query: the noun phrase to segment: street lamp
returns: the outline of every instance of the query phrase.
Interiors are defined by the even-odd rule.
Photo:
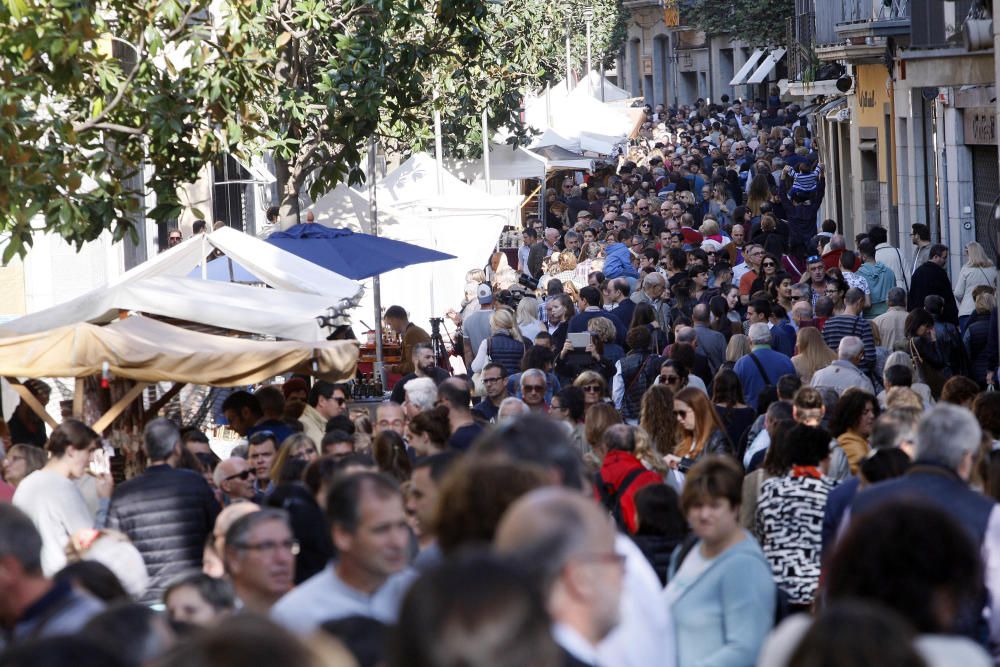
[[[594,15],[594,8],[589,6],[583,9],[583,14],[586,24],[586,56],[587,70],[586,74],[588,82],[588,93],[593,97],[592,83],[590,75],[592,71],[591,54],[591,25]],[[603,90],[603,81],[602,83],[602,92]]]

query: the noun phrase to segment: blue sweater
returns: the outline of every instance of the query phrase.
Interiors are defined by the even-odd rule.
[[[614,243],[607,246],[605,250],[605,263],[603,268],[603,272],[606,278],[609,279],[620,277],[629,277],[638,278],[638,273],[631,263],[631,254],[627,246],[622,243]]]
[[[761,549],[748,532],[745,539],[716,557],[694,582],[683,591],[672,605],[671,612],[676,627],[677,667],[753,667],[764,640],[772,627],[775,614],[776,590],[770,567]],[[679,566],[675,554],[671,567],[671,577]],[[692,549],[701,548],[699,542]]]

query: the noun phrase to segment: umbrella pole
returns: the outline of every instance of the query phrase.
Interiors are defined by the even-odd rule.
[[[374,369],[374,373],[381,383],[381,387],[387,387],[387,378],[384,372],[384,355],[383,350],[381,300],[380,289],[380,277],[378,273],[373,278],[373,286],[375,329],[376,359]],[[374,133],[369,140],[368,161],[368,189],[370,208],[370,224],[372,236],[378,237],[378,225],[376,191],[376,141]]]

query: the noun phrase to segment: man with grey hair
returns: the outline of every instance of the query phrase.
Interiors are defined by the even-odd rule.
[[[10,504],[0,504],[0,625],[6,630],[7,647],[22,641],[76,633],[93,617],[105,608],[99,600],[79,591],[68,581],[55,583],[43,575],[41,563],[42,539],[31,519],[19,509]]]
[[[906,290],[900,287],[893,287],[888,291],[887,298],[888,310],[872,320],[873,326],[877,328],[879,332],[882,346],[891,352],[895,350],[898,343],[906,344],[905,323],[908,314],[906,307],[907,295]]]
[[[670,318],[669,314],[670,306],[667,301],[666,288],[667,282],[665,277],[656,271],[645,276],[642,280],[641,289],[635,290],[631,295],[631,300],[637,304],[647,303],[653,308],[658,325],[662,331],[670,331]]]
[[[113,493],[108,512],[107,527],[125,533],[142,555],[150,577],[150,584],[140,603],[159,602],[166,584],[176,576],[191,569],[201,569],[205,537],[210,534],[220,509],[213,492],[201,474],[191,470],[177,469],[182,447],[179,430],[169,419],[157,418],[145,427],[143,447],[148,460],[148,467],[144,473],[119,485]]]
[[[844,522],[876,510],[886,502],[906,499],[930,504],[950,515],[977,542],[983,563],[984,583],[989,593],[989,644],[996,646],[1000,637],[1000,515],[997,504],[991,499],[971,489],[969,485],[982,434],[979,424],[969,410],[955,405],[940,403],[924,414],[917,428],[914,464],[905,475],[878,483],[860,492],[851,505],[849,517]]]
[[[604,512],[592,501],[568,489],[549,487],[532,492],[517,500],[506,512],[497,529],[495,537],[495,549],[521,564],[529,578],[542,594],[553,621],[553,636],[563,652],[565,665],[597,665],[597,646],[619,624],[625,557],[618,554],[615,548],[615,531]]]
[[[537,412],[546,412],[548,408],[545,399],[548,387],[546,374],[542,370],[531,368],[524,371],[519,378],[521,398],[528,407],[530,411]]]
[[[226,504],[243,500],[252,501],[256,498],[256,492],[254,488],[255,470],[246,459],[234,456],[220,462],[213,473],[213,479],[216,485],[224,493],[224,500]]]
[[[813,310],[807,294],[804,300],[797,300],[793,303],[789,318],[792,326],[797,332],[802,328],[808,326],[816,326],[813,317]]]
[[[406,382],[404,388],[404,397],[403,407],[407,418],[411,419],[421,412],[432,409],[437,402],[438,392],[436,382],[428,377],[416,377]]]
[[[831,389],[837,392],[838,396],[851,387],[855,387],[874,395],[875,391],[872,382],[860,369],[860,365],[865,353],[864,343],[858,336],[845,336],[840,341],[838,348],[838,359],[834,361],[828,366],[815,372],[811,381],[811,386],[817,388]]]
[[[320,563],[310,571],[296,574],[296,558],[299,554],[300,547],[292,532],[287,511],[279,509],[265,508],[241,517],[234,522],[226,532],[223,560],[241,608],[259,614],[267,614],[272,606],[298,582],[303,581],[323,568],[324,563]],[[333,546],[327,541],[326,545],[331,555]]]
[[[515,420],[520,416],[531,412],[529,406],[522,400],[516,397],[511,396],[502,400],[498,409],[497,424],[503,424]]]
[[[787,374],[796,375],[796,371],[789,357],[771,348],[771,332],[767,323],[759,322],[750,325],[749,334],[752,350],[750,354],[738,360],[733,368],[741,380],[747,404],[756,409],[758,396],[765,386],[776,385],[780,377]]]

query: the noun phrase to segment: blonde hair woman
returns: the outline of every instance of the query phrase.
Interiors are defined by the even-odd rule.
[[[982,284],[996,291],[997,283],[997,270],[993,263],[987,256],[982,246],[976,242],[971,242],[965,246],[966,263],[962,268],[957,279],[954,290],[954,295],[959,304],[959,318],[960,330],[964,333],[969,318],[975,310],[974,289]]]
[[[830,365],[837,358],[837,354],[827,346],[819,330],[814,327],[802,327],[798,333],[796,341],[797,354],[791,358],[793,365],[803,384],[809,384],[815,372]]]
[[[734,364],[741,358],[749,355],[752,350],[749,339],[745,334],[734,334],[730,339],[726,349],[726,362]]]
[[[517,315],[517,324],[522,336],[523,340],[529,341],[533,341],[536,335],[543,329],[543,325],[537,317],[539,305],[538,300],[533,297],[524,297],[518,304],[516,313]]]
[[[486,365],[492,361],[503,366],[505,377],[519,372],[521,359],[524,354],[526,347],[514,313],[510,308],[504,307],[496,310],[490,317],[490,327],[491,335],[482,341],[476,355],[471,364],[471,370],[475,373],[481,372]]]

